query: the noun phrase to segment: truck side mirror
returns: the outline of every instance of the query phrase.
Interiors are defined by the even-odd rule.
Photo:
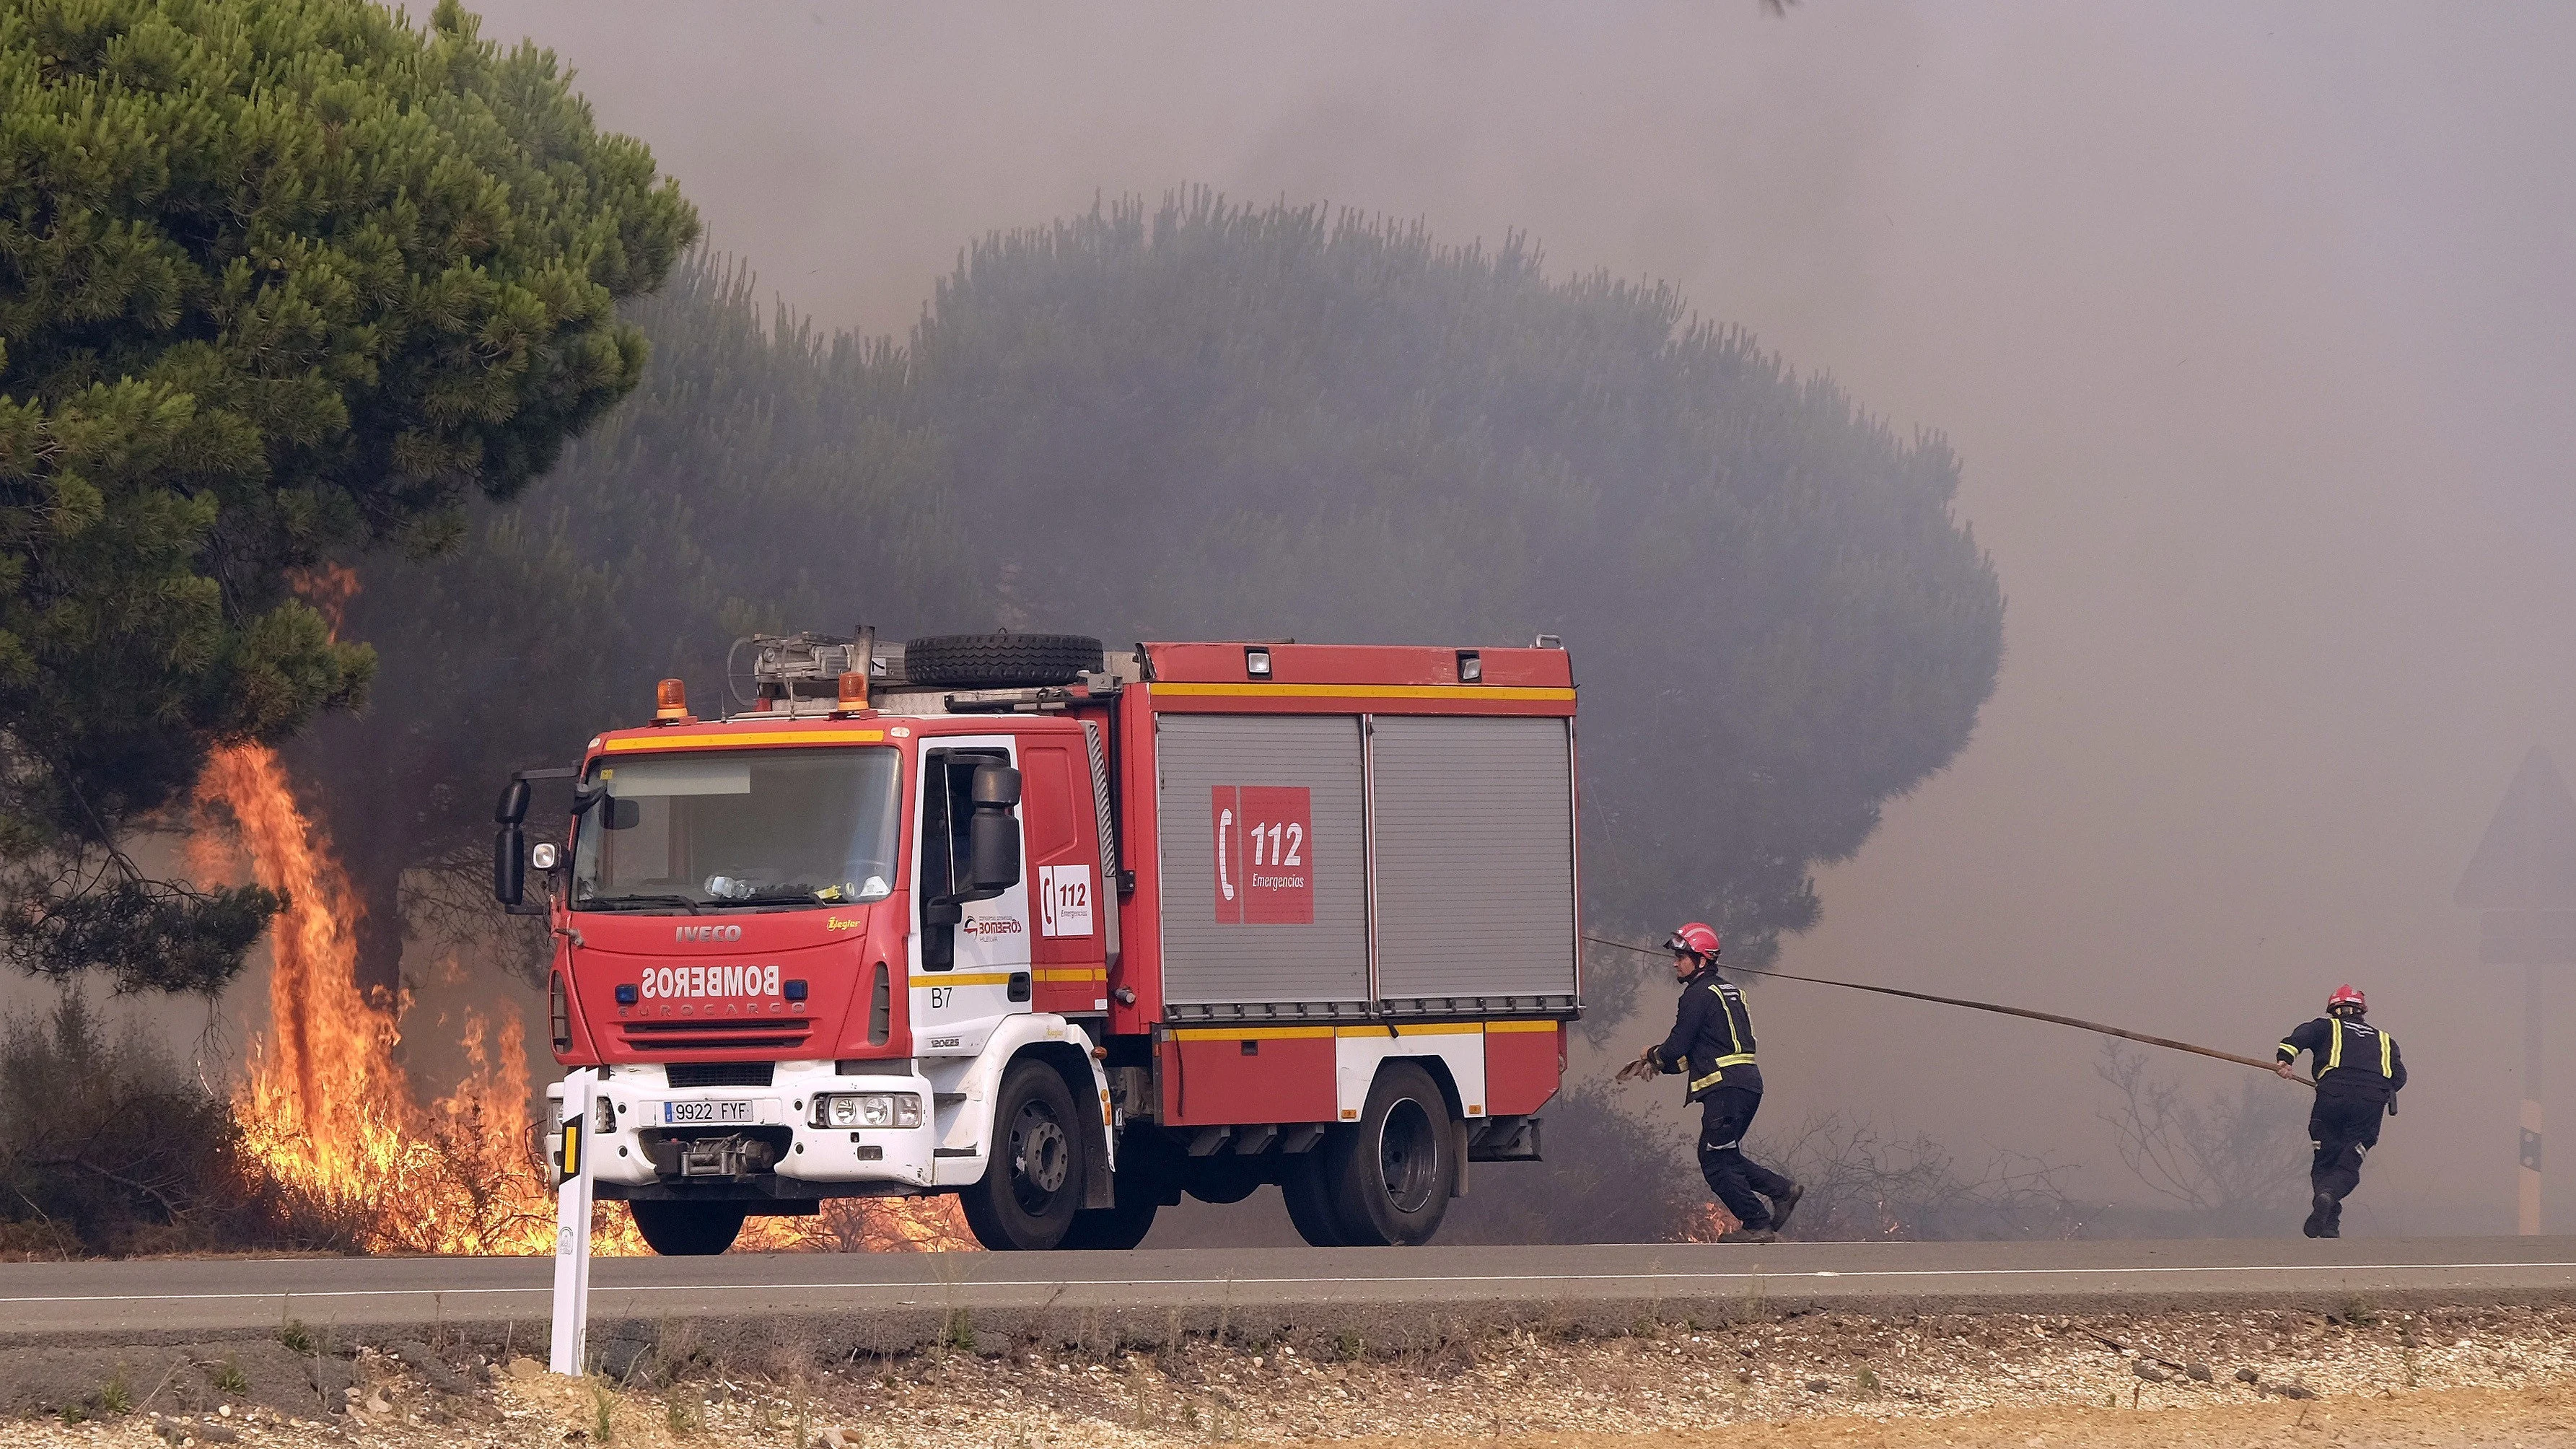
[[[521,905],[525,890],[526,850],[523,830],[517,823],[503,825],[496,834],[493,859],[493,888],[496,899],[507,908]]]
[[[514,777],[505,787],[496,806],[494,817],[496,824],[517,825],[524,822],[531,798],[531,786],[528,780]]]
[[[969,825],[969,874],[972,887],[979,895],[990,897],[1019,882],[1022,868],[1020,835],[1011,809],[1020,802],[1022,781],[1019,770],[997,763],[976,766],[969,789],[974,812]]]

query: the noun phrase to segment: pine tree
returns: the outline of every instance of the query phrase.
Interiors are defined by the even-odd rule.
[[[563,443],[634,386],[646,348],[614,303],[652,289],[696,231],[695,217],[635,140],[600,133],[546,52],[494,48],[450,0],[423,30],[364,0],[23,0],[0,15],[0,496],[0,944],[20,967],[55,977],[100,968],[121,988],[218,989],[278,904],[259,889],[199,891],[136,868],[122,842],[187,787],[216,743],[278,740],[363,698],[376,658],[288,593],[292,571],[380,546],[429,554],[458,540],[469,500],[510,498],[555,462]]]

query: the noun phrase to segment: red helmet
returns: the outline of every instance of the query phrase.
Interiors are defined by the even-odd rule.
[[[1692,922],[1679,927],[1665,943],[1665,949],[1674,953],[1691,952],[1707,958],[1716,958],[1721,952],[1720,938],[1713,928],[1702,922]]]
[[[2326,1007],[2330,1014],[2339,1007],[2349,1005],[2357,1010],[2366,1012],[2367,1008],[2364,993],[2349,983],[2338,987],[2330,997]]]

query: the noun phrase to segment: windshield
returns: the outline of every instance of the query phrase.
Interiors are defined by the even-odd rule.
[[[603,760],[589,780],[607,792],[578,822],[571,904],[573,909],[666,911],[735,906],[795,906],[871,902],[891,894],[897,844],[899,755],[893,748],[693,751],[652,758]]]

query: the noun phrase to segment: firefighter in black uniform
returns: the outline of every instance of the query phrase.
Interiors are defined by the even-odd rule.
[[[1740,1147],[1760,1104],[1763,1085],[1756,1061],[1754,1036],[1739,988],[1718,975],[1719,938],[1712,927],[1696,921],[1679,928],[1666,943],[1683,989],[1672,1034],[1663,1043],[1649,1047],[1619,1075],[1622,1080],[1653,1073],[1688,1073],[1688,1100],[1703,1103],[1703,1121],[1696,1154],[1707,1183],[1741,1226],[1720,1241],[1771,1242],[1786,1224],[1803,1190],[1797,1183],[1746,1158]]]
[[[2292,1078],[2292,1064],[2302,1050],[2311,1054],[2317,1090],[2308,1125],[2314,1152],[2311,1173],[2313,1200],[2302,1230],[2309,1238],[2337,1238],[2342,1200],[2357,1186],[2364,1155],[2378,1143],[2382,1116],[2396,1114],[2396,1093],[2406,1085],[2407,1072],[2393,1038],[2363,1021],[2367,1001],[2358,989],[2344,984],[2330,996],[2326,1016],[2299,1026],[2278,1044],[2277,1074]]]

